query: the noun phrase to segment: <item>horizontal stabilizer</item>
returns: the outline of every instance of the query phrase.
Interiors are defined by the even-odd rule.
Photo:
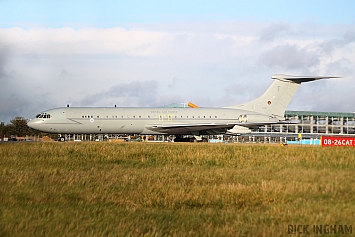
[[[308,82],[323,79],[335,78],[339,78],[341,77],[327,76],[296,76],[280,74],[276,74],[271,77],[273,79],[277,79],[281,81],[291,81],[295,83],[300,84],[304,82]]]

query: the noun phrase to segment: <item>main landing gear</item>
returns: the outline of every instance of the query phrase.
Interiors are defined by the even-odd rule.
[[[58,139],[58,141],[63,142],[66,140],[64,136],[59,136]]]
[[[174,142],[208,142],[208,139],[204,137],[202,137],[196,138],[195,136],[191,137],[188,137],[176,136],[174,140]]]

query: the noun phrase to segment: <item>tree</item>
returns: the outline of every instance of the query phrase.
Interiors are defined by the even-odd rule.
[[[9,137],[13,135],[16,136],[20,136],[18,137],[29,135],[29,136],[34,135],[38,135],[42,133],[38,131],[31,128],[27,126],[27,122],[25,118],[21,117],[16,117],[10,121],[10,124],[6,125],[5,126],[3,122],[1,123],[0,124],[0,136],[2,137],[7,136],[5,137]]]
[[[13,119],[9,122],[14,126],[11,126],[11,130],[12,134],[10,135],[13,135],[23,137],[21,136],[29,135],[30,131],[29,132],[29,127],[27,125],[27,120],[22,117],[17,117]]]

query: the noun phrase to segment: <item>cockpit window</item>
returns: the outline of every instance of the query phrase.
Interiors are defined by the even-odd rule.
[[[51,118],[50,114],[44,113],[40,113],[42,114],[38,114],[34,117],[39,118]]]

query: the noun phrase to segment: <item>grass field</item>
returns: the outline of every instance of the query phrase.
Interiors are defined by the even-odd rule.
[[[344,225],[355,234],[355,148],[337,147],[292,146],[284,147],[268,145],[181,144],[167,143],[156,144],[138,143],[72,143],[44,142],[42,143],[0,143],[0,236],[296,236],[289,234],[289,225],[309,225],[308,232],[313,235],[313,225]],[[318,234],[315,236],[341,236],[333,232],[329,234]]]

